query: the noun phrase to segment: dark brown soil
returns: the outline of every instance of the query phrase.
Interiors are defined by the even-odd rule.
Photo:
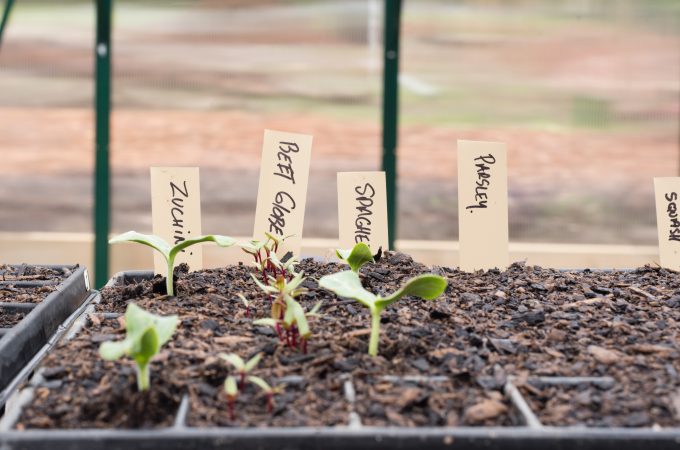
[[[0,309],[0,328],[10,328],[16,325],[26,316],[27,312],[7,312]]]
[[[56,290],[56,286],[50,285],[51,286],[28,287],[19,286],[8,284],[10,285],[0,285],[0,302],[15,303],[39,303],[51,293]]]
[[[352,301],[339,299],[317,287],[317,278],[345,267],[306,260],[299,266],[309,278],[303,283],[309,290],[299,299],[307,309],[323,299],[322,316],[311,321],[313,335],[307,354],[280,345],[274,330],[253,325],[237,295],[242,292],[250,301],[252,317],[269,317],[269,300],[257,290],[246,265],[177,275],[177,298],[164,297],[161,277],[134,285],[104,289],[102,302],[79,335],[52,353],[45,362],[47,382],[21,416],[18,428],[155,427],[171,425],[182,395],[188,395],[191,404],[187,420],[191,426],[295,426],[346,425],[353,410],[364,424],[396,426],[517,425],[517,414],[501,393],[508,376],[513,376],[539,414],[554,393],[527,386],[529,376],[612,376],[617,384],[601,395],[603,408],[589,411],[592,421],[565,408],[545,422],[557,425],[584,423],[591,426],[680,426],[680,415],[673,407],[680,385],[680,355],[677,336],[680,329],[680,281],[676,273],[647,267],[630,272],[592,273],[567,273],[516,264],[504,271],[471,274],[435,266],[431,271],[449,278],[449,287],[438,302],[404,299],[384,312],[378,358],[367,356],[369,317],[364,307]],[[132,361],[106,362],[97,355],[102,341],[122,338],[121,318],[104,318],[103,312],[122,314],[131,300],[153,313],[180,315],[179,329],[152,364],[152,388],[147,394],[137,394]],[[222,387],[230,367],[216,355],[231,351],[247,358],[261,351],[266,355],[253,373],[272,383],[285,383],[284,393],[277,395],[273,414],[267,413],[264,397],[249,386],[237,401],[234,421],[230,419]],[[362,268],[365,287],[377,293],[391,292],[407,278],[430,270],[405,255],[388,253],[379,264]],[[353,404],[345,395],[345,386],[350,380],[357,397]],[[581,400],[565,395],[559,397],[574,406]],[[422,376],[440,376],[443,380],[422,380]]]
[[[20,265],[0,265],[0,282],[23,281],[47,281],[51,280],[58,281],[63,281],[71,275],[71,270],[66,268],[61,269],[39,266],[33,266],[24,264]]]

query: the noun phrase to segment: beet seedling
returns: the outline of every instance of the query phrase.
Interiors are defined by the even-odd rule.
[[[276,253],[280,245],[287,237],[279,238],[269,233],[265,233],[266,238],[264,241],[256,240],[252,240],[246,243],[240,243],[239,245],[243,251],[253,256],[257,267],[262,276],[262,281],[266,282],[268,276],[276,277],[278,270],[284,277],[289,278],[292,274],[292,264],[283,265],[291,260],[292,254],[286,254],[282,259],[284,263],[276,257]]]
[[[266,396],[267,400],[267,409],[270,414],[273,412],[274,400],[274,395],[282,391],[284,386],[283,385],[272,388],[266,381],[259,377],[255,376],[248,376],[246,380],[260,388]],[[235,413],[234,408],[236,400],[238,396],[239,390],[236,380],[233,376],[229,376],[225,379],[224,386],[224,390],[227,397],[230,420],[235,420]],[[243,386],[239,387],[242,391]]]
[[[235,244],[235,240],[227,236],[215,235],[206,235],[191,239],[187,239],[172,246],[158,236],[138,233],[134,231],[129,231],[113,238],[108,242],[111,244],[123,242],[136,242],[153,248],[163,255],[167,264],[166,285],[166,291],[168,296],[174,296],[173,278],[174,264],[176,256],[183,250],[195,244],[211,241],[222,247],[229,247]]]
[[[238,395],[238,389],[236,381],[233,376],[229,376],[225,379],[224,386],[224,390],[227,396],[228,405],[230,420],[235,420],[234,407],[235,402]]]
[[[257,385],[261,389],[265,395],[267,399],[267,408],[270,415],[273,411],[274,401],[274,395],[282,391],[284,386],[278,386],[273,388],[265,381],[261,378],[256,376],[248,376],[247,380],[253,384]]]
[[[250,313],[250,303],[243,294],[239,293],[237,295],[246,309],[246,317],[249,318],[250,318],[251,314]]]
[[[127,307],[125,315],[126,333],[125,339],[121,341],[102,343],[99,350],[100,356],[106,360],[116,360],[124,355],[128,355],[135,361],[137,370],[137,383],[139,391],[146,391],[150,386],[149,364],[151,360],[165,343],[169,341],[176,328],[179,319],[176,315],[163,317],[147,312],[131,302]]]
[[[336,254],[338,258],[346,262],[350,267],[353,272],[358,273],[361,267],[365,264],[375,262],[374,257],[368,245],[362,242],[355,245],[352,249],[336,249]]]
[[[341,297],[355,299],[369,309],[372,319],[371,330],[368,353],[372,356],[377,356],[380,330],[380,315],[385,308],[405,296],[411,295],[427,300],[433,300],[443,293],[447,285],[446,280],[440,276],[429,274],[418,276],[409,280],[399,289],[385,298],[367,291],[362,285],[357,273],[350,271],[344,271],[322,277],[319,281],[319,286],[329,290]]]
[[[253,324],[270,326],[275,329],[281,341],[291,348],[300,347],[305,354],[307,350],[307,341],[312,335],[307,318],[317,315],[322,302],[317,303],[313,309],[306,313],[295,298],[307,290],[298,286],[305,280],[301,271],[292,280],[288,281],[280,275],[275,279],[270,277],[268,285],[263,284],[253,276],[254,282],[266,293],[273,297],[271,313],[271,317],[255,320]]]
[[[219,357],[231,364],[237,372],[240,378],[239,384],[239,388],[243,389],[246,379],[246,375],[255,368],[260,361],[262,357],[262,353],[257,354],[246,362],[239,355],[232,353],[228,354],[220,353]]]

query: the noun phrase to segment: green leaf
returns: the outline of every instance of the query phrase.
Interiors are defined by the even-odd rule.
[[[278,321],[275,320],[271,318],[261,318],[263,319],[258,319],[253,321],[254,326],[255,325],[261,325],[273,327],[276,327]]]
[[[308,323],[304,310],[299,303],[292,299],[286,299],[286,311],[284,319],[288,325],[295,323],[297,326],[299,334],[305,339],[312,335]]]
[[[130,356],[136,363],[138,367],[138,376],[148,377],[148,362],[158,353],[160,349],[172,336],[176,328],[178,320],[178,316],[170,316],[164,317],[155,315],[144,310],[131,302],[127,307],[125,315],[126,329],[126,336],[124,340],[116,342],[106,342],[101,345],[99,351],[102,358],[106,360],[114,360],[126,355]],[[138,384],[142,386],[147,386],[146,382]]]
[[[233,376],[228,376],[225,380],[224,385],[224,389],[227,395],[232,398],[237,396],[238,392],[238,388],[236,380]]]
[[[244,372],[249,372],[257,366],[261,359],[263,355],[262,353],[258,353],[247,362],[244,367]]]
[[[273,390],[269,384],[261,378],[256,376],[248,376],[247,379],[250,382],[258,386],[263,391],[268,394],[273,392]]]
[[[191,239],[187,239],[179,243],[172,248],[169,253],[169,257],[172,261],[177,254],[183,250],[188,247],[202,242],[206,242],[210,241],[215,242],[218,246],[223,247],[229,247],[235,244],[237,242],[232,238],[227,236],[217,235],[204,235]]]
[[[353,272],[358,272],[363,265],[374,261],[373,255],[368,245],[362,242],[358,243],[350,250],[337,249],[336,254],[339,258],[345,261],[349,264]]]
[[[278,291],[275,287],[263,284],[255,275],[251,273],[251,277],[259,288],[266,293],[277,293]]]
[[[134,231],[128,231],[109,240],[110,244],[125,242],[134,242],[149,246],[160,252],[166,260],[168,259],[172,248],[167,242],[158,236],[142,234]]]
[[[227,354],[222,353],[218,356],[230,364],[238,371],[244,371],[245,364],[243,359],[238,355],[233,353]]]
[[[317,316],[319,315],[319,311],[322,305],[323,301],[318,301],[314,306],[307,314],[307,316]]]
[[[359,278],[358,274],[352,271],[344,271],[322,277],[319,281],[319,286],[329,290],[341,297],[354,299],[366,306],[372,309],[377,299],[375,295],[364,289]]]
[[[416,296],[425,300],[433,300],[440,296],[446,288],[448,282],[443,277],[431,274],[426,274],[415,277],[409,280],[397,291],[387,297],[378,299],[376,303],[381,309],[395,302],[401,298],[408,295]]]
[[[105,360],[116,360],[120,358],[124,355],[129,354],[132,346],[132,340],[128,339],[125,339],[121,341],[111,342],[106,342],[102,343],[99,349],[100,356]]]

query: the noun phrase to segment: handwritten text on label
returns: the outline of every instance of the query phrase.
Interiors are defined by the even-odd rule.
[[[362,186],[355,186],[355,192],[359,196],[355,199],[357,203],[356,209],[358,212],[357,218],[355,220],[355,227],[354,239],[355,243],[364,242],[370,242],[372,220],[368,217],[373,215],[371,208],[373,205],[373,198],[375,194],[375,190],[370,183],[366,183]]]
[[[678,220],[678,209],[676,201],[678,198],[678,194],[675,192],[665,193],[665,199],[669,202],[666,210],[670,221],[669,237],[668,240],[671,241],[680,241],[680,220]]]
[[[466,209],[473,213],[474,209],[483,208],[487,208],[488,198],[487,190],[489,189],[491,176],[490,171],[491,170],[490,166],[496,163],[496,158],[490,154],[485,156],[480,156],[474,159],[477,172],[477,177],[475,191],[475,200],[477,203],[467,206]]]

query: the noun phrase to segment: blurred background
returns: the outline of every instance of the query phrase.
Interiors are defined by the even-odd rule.
[[[509,148],[510,237],[512,241],[602,244],[656,244],[652,177],[680,175],[680,0],[405,0],[401,22],[398,239],[457,240],[456,139],[504,140]],[[336,172],[343,170],[380,170],[381,126],[383,2],[379,0],[211,0],[180,1],[114,1],[111,153],[112,175],[112,231],[151,231],[148,167],[155,165],[195,165],[201,168],[204,231],[244,236],[252,233],[263,128],[270,128],[315,135],[305,226],[305,237],[337,238]],[[93,89],[95,6],[92,0],[16,0],[0,51],[0,231],[91,232],[94,142]]]

